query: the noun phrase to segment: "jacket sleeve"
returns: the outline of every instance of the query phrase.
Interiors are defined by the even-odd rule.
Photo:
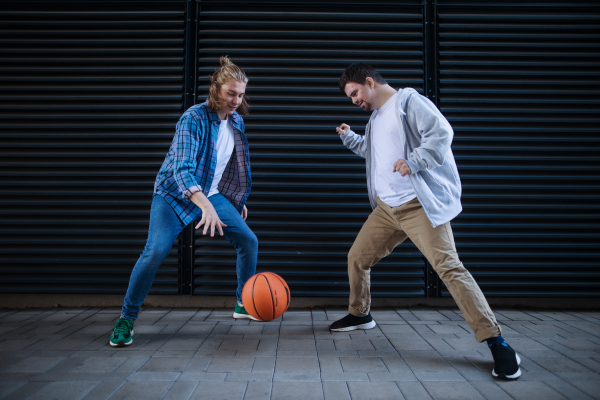
[[[433,169],[442,165],[450,147],[453,137],[453,131],[448,121],[431,101],[422,95],[414,94],[408,100],[406,116],[408,125],[413,133],[421,136],[421,145],[413,150],[408,156],[406,161],[411,170],[411,175],[425,169]]]
[[[202,125],[188,114],[184,114],[177,124],[175,136],[173,140],[173,147],[172,151],[174,152],[173,174],[179,190],[183,195],[184,198],[189,198],[195,193],[202,190],[195,177],[195,173],[197,168],[197,155],[203,136]]]
[[[356,154],[361,157],[366,158],[367,150],[367,145],[363,135],[359,135],[350,130],[341,137],[343,144]]]

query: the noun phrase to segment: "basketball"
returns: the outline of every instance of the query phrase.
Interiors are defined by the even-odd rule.
[[[290,302],[290,293],[289,288],[285,280],[275,273],[267,272],[263,272],[253,275],[245,284],[242,293],[242,300],[245,310],[252,316],[262,321],[270,321],[279,317],[287,310]]]

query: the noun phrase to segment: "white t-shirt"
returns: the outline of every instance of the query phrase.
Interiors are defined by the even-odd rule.
[[[405,147],[405,140],[400,133],[400,128],[395,108],[398,93],[396,93],[378,110],[377,115],[373,118],[371,131],[374,155],[375,167],[375,186],[378,197],[385,203],[391,207],[397,207],[417,197],[408,175],[402,177],[399,172],[392,172],[394,164],[398,159],[402,159],[406,160]]]
[[[214,176],[210,190],[207,197],[209,197],[215,194],[219,193],[218,186],[221,180],[224,171],[231,157],[234,147],[235,140],[234,137],[233,128],[230,120],[226,119],[220,122],[219,132],[216,145],[217,151],[217,161]]]

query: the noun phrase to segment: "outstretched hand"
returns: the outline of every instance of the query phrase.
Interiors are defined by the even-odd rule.
[[[223,236],[223,232],[222,228],[228,226],[221,221],[215,209],[212,204],[204,194],[200,190],[199,192],[194,193],[190,199],[202,210],[202,218],[195,227],[195,229],[199,229],[203,224],[204,226],[203,235],[206,235],[210,228],[210,236],[214,238],[215,227],[222,237]]]
[[[344,123],[340,125],[342,126],[336,128],[336,132],[341,136],[345,135],[349,130],[350,132],[350,126]]]
[[[210,227],[210,236],[214,238],[215,227],[221,236],[223,236],[223,232],[222,228],[228,226],[220,220],[216,211],[212,205],[202,209],[202,218],[196,226],[195,229],[199,229],[204,224],[203,235],[206,235]]]
[[[402,159],[398,159],[394,164],[393,168],[393,172],[400,172],[401,176],[411,175],[411,170],[407,163]]]

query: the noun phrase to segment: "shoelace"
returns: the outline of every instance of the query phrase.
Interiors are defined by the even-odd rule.
[[[126,320],[119,320],[116,324],[114,330],[115,333],[128,333],[130,328],[128,322],[127,324]]]

